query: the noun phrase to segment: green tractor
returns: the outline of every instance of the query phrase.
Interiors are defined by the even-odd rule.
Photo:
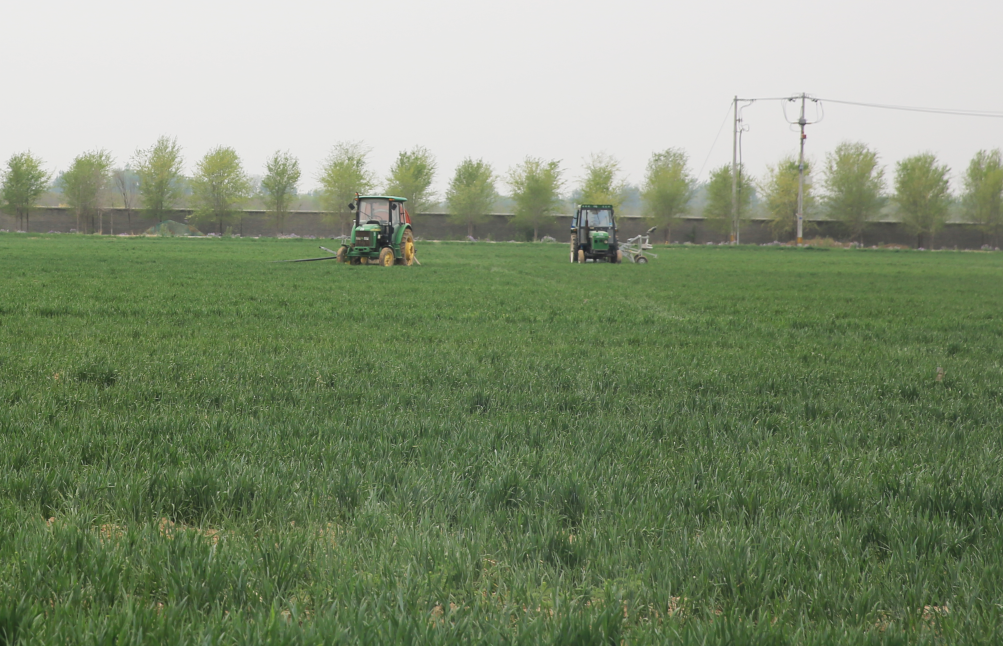
[[[354,265],[376,263],[382,266],[402,265],[409,266],[416,262],[414,239],[410,217],[405,208],[406,198],[391,196],[356,196],[355,200],[349,204],[349,209],[355,213],[355,219],[350,238],[337,250],[336,257],[339,263],[347,262]]]
[[[578,207],[571,225],[571,250],[570,259],[572,263],[583,263],[589,260],[596,262],[606,261],[618,263],[622,262],[622,256],[617,239],[613,207],[609,205],[601,205],[583,204]]]

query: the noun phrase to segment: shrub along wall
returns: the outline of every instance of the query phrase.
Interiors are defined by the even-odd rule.
[[[340,226],[325,220],[323,212],[299,211],[289,216],[284,227],[285,234],[330,238],[339,235]],[[430,213],[414,216],[415,235],[422,239],[465,239],[467,226],[450,222],[446,214]],[[129,214],[123,209],[114,208],[106,211],[101,221],[101,230],[107,234],[140,234],[159,222],[136,211]],[[978,249],[988,241],[973,225],[962,223],[948,223],[937,235],[932,246],[938,248]],[[698,244],[727,242],[728,236],[711,229],[703,218],[687,217],[672,226],[670,241]],[[32,212],[29,223],[30,231],[70,233],[76,229],[76,219],[71,209],[64,207],[38,208]],[[475,226],[475,238],[501,241],[530,239],[533,232],[512,225],[510,214],[493,214],[483,223]],[[896,222],[879,222],[872,224],[864,236],[865,245],[883,244],[916,245],[916,238]],[[231,223],[232,231],[246,236],[274,236],[278,234],[276,226],[264,211],[244,211],[244,217]],[[766,221],[753,221],[742,228],[742,243],[763,244],[774,240]],[[839,240],[848,239],[839,222],[813,221],[806,237],[829,237]],[[552,236],[561,243],[569,239],[570,215],[561,215],[540,229],[540,236]],[[640,216],[619,216],[621,238],[641,234],[651,225]],[[11,231],[16,230],[16,219],[0,211],[0,229]],[[183,222],[191,214],[190,210],[178,209],[168,218]],[[92,227],[89,221],[83,229],[89,232],[97,232],[99,222],[95,219]],[[665,238],[664,231],[659,231],[652,238],[661,243]]]

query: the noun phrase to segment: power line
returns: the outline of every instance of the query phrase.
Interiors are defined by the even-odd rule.
[[[699,171],[696,176],[698,180],[701,176],[715,148],[721,133],[731,111],[731,105],[730,102],[713,143]]]
[[[788,101],[799,97],[800,95],[795,96],[779,97],[774,97],[744,98],[736,97],[737,100],[741,102],[768,101]]]
[[[1003,112],[997,111],[970,110],[964,109],[945,109],[895,105],[879,104],[828,99],[817,99],[820,101],[826,101],[832,103],[865,107],[884,109],[915,112],[961,116],[969,116],[995,118],[1003,118]]]

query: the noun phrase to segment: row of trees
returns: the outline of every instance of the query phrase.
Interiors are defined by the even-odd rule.
[[[931,243],[933,237],[947,221],[950,208],[955,199],[950,190],[950,168],[931,153],[918,154],[896,162],[891,193],[877,152],[860,142],[843,142],[826,155],[819,184],[815,182],[813,164],[805,161],[803,205],[807,216],[827,218],[841,223],[848,237],[861,243],[868,227],[884,216],[900,221],[917,239],[918,246]],[[737,184],[739,222],[754,214],[753,200],[758,197],[760,213],[768,218],[771,230],[777,239],[791,239],[796,228],[799,167],[797,157],[788,156],[768,168],[764,177],[758,182],[741,172]],[[998,245],[1003,229],[1003,157],[999,149],[977,152],[964,174],[960,203],[963,216]],[[724,233],[733,229],[732,166],[726,165],[713,170],[706,185],[706,202],[702,213],[712,227]]]
[[[175,138],[161,137],[151,148],[137,150],[126,169],[114,169],[111,155],[103,149],[80,154],[57,180],[67,204],[74,209],[78,229],[103,230],[103,215],[110,193],[118,194],[129,218],[136,207],[161,221],[185,199],[193,210],[191,221],[220,231],[243,214],[242,208],[253,195],[259,197],[280,231],[297,200],[301,171],[297,158],[279,150],[266,161],[265,174],[257,188],[233,148],[218,146],[197,162],[191,179],[183,176],[183,154]],[[841,221],[851,239],[861,240],[868,226],[890,207],[923,246],[946,221],[951,200],[948,168],[928,152],[897,162],[891,195],[877,153],[861,143],[845,142],[826,156],[818,189],[813,180],[812,164],[805,164],[805,213]],[[502,181],[509,187],[515,225],[523,227],[537,239],[541,225],[565,207],[562,195],[567,183],[560,161],[529,157],[500,175],[483,159],[466,158],[456,167],[443,199],[453,221],[466,225],[468,234],[494,210]],[[321,206],[345,233],[352,216],[347,207],[356,193],[384,192],[407,198],[411,214],[426,212],[439,203],[432,188],[438,169],[434,155],[424,146],[401,152],[382,182],[368,160],[369,150],[358,141],[335,144],[319,175]],[[646,213],[670,241],[672,223],[688,212],[698,187],[684,151],[672,148],[651,155],[640,192]],[[770,167],[760,182],[740,172],[737,185],[739,223],[752,218],[755,202],[764,211],[778,240],[792,236],[796,223],[799,163],[791,156]],[[966,171],[961,202],[967,218],[998,243],[1003,227],[1003,159],[999,150],[977,152]],[[28,229],[30,211],[52,181],[41,160],[28,152],[11,156],[0,180],[0,205]],[[577,202],[622,205],[627,189],[618,160],[608,154],[592,154],[572,195]],[[733,182],[730,164],[713,169],[705,186],[704,218],[716,229],[728,233],[733,227]]]
[[[844,142],[826,156],[821,178],[821,192],[816,195],[811,164],[805,164],[804,210],[827,216],[843,224],[851,239],[862,242],[865,231],[890,206],[907,230],[917,236],[917,246],[931,243],[934,235],[946,223],[953,198],[950,191],[949,168],[930,153],[922,153],[896,162],[892,193],[888,194],[884,167],[880,166],[878,153],[861,143]],[[1001,205],[1003,198],[1003,167],[1000,150],[979,151],[971,161],[965,175],[961,204],[966,218],[977,225],[984,235],[998,241],[1003,228]],[[791,236],[796,224],[797,200],[799,174],[798,163],[794,157],[788,157],[771,167],[760,187],[772,230],[778,238]]]

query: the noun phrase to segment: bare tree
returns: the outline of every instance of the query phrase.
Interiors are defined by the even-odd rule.
[[[138,202],[138,176],[127,165],[126,168],[114,170],[112,176],[115,189],[122,199],[123,207],[126,212],[129,232],[132,233],[131,215]],[[114,235],[113,220],[111,226],[111,234]]]

